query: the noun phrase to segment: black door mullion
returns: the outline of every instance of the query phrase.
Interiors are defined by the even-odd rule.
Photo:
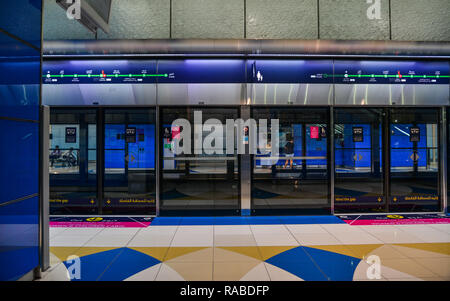
[[[391,155],[391,143],[390,114],[390,110],[385,108],[383,114],[383,131],[382,135],[383,153],[383,169],[384,181],[383,185],[384,189],[385,205],[385,212],[389,212],[389,204],[391,196],[390,195],[390,177]]]
[[[96,166],[97,172],[97,191],[98,209],[98,213],[101,215],[103,211],[104,189],[104,168],[105,170],[104,157],[105,153],[104,146],[105,141],[104,136],[105,129],[104,118],[104,111],[101,107],[97,111],[97,128],[96,126],[97,134],[97,162]]]

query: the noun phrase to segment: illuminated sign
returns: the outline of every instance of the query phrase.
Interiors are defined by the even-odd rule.
[[[410,130],[410,142],[419,142],[420,140],[420,128],[418,127],[411,127]]]
[[[361,127],[354,127],[352,128],[353,138],[353,142],[363,142],[364,140],[363,132],[363,128]]]
[[[65,143],[76,143],[76,130],[78,130],[74,127],[68,127],[66,128],[65,129]]]

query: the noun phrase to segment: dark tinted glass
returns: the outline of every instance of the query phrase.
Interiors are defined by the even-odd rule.
[[[155,214],[156,206],[155,142],[155,109],[126,110],[105,110],[104,145],[104,173],[103,214],[126,214],[141,215]]]
[[[391,164],[390,169],[391,173],[390,182],[390,198],[389,209],[391,212],[424,211],[440,211],[441,194],[440,191],[439,136],[439,109],[413,108],[403,109],[391,109],[390,112],[390,160]]]
[[[97,127],[95,110],[61,110],[53,109],[51,112],[49,154],[50,165],[49,169],[50,175],[50,214],[94,214],[98,212],[96,158],[97,154],[96,143],[96,133]]]
[[[271,133],[271,119],[279,119],[279,154],[274,156],[271,152],[272,134],[267,138],[267,151],[258,150],[258,154],[253,156],[252,182],[252,212],[256,214],[330,214],[328,159],[329,110],[324,108],[253,108],[251,117],[256,120],[267,119],[268,127],[268,133]]]
[[[178,107],[161,109],[161,126],[160,130],[161,148],[161,192],[160,197],[161,215],[207,215],[216,214],[231,215],[240,213],[239,158],[236,151],[232,154],[227,154],[225,136],[210,129],[194,133],[194,112],[202,112],[202,124],[212,118],[226,126],[226,119],[237,119],[239,115],[237,108],[200,108]],[[214,138],[215,151],[203,146],[207,138]],[[179,118],[185,119],[191,126],[176,126],[172,123]],[[191,147],[185,152],[180,152],[177,148],[184,146],[191,137]],[[202,144],[200,148],[194,142],[195,134]],[[182,137],[187,137],[182,142]]]
[[[334,189],[335,199],[335,213],[341,213],[364,212],[381,212],[385,211],[386,205],[386,201],[384,197],[383,176],[382,164],[383,160],[382,151],[382,109],[358,108],[336,108],[334,118],[335,124],[334,128],[335,168],[335,185]]]

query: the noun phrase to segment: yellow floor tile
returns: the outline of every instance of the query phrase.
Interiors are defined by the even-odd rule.
[[[362,244],[359,244],[355,245],[345,245],[345,247],[346,247],[351,250],[351,251],[354,255],[354,257],[362,259],[366,257],[367,257],[368,254],[376,253],[382,250],[382,248],[386,245],[380,244],[365,244],[367,245]],[[388,252],[387,248],[384,253]]]
[[[214,261],[237,261],[237,257],[229,252],[233,252],[235,254],[244,255],[243,259],[248,260],[247,256],[248,257],[253,258],[261,261],[262,257],[258,248],[259,247],[253,246],[249,246],[245,247],[219,247],[215,248],[214,259]],[[223,252],[223,250],[230,251],[228,252]]]
[[[164,259],[165,262],[212,262],[213,258],[213,248],[205,247],[170,247]]]
[[[406,258],[408,257],[398,251],[390,245],[346,245],[356,256],[357,258],[364,259],[371,255],[379,256],[381,260],[385,259],[402,258]]]
[[[450,257],[446,258],[418,258],[414,259],[415,261],[424,267],[430,270],[439,277],[443,278],[444,280],[449,281],[450,279]]]
[[[313,246],[308,246],[309,248],[313,248],[331,252],[357,258],[362,258],[361,254],[370,250],[374,249],[373,245],[368,245],[373,247],[367,247],[357,248],[355,244],[355,251],[349,248],[348,245],[315,245]],[[363,246],[367,246],[365,245],[360,245]]]
[[[434,277],[439,276],[428,269],[419,264],[412,259],[386,259],[381,262],[382,266],[388,267],[392,269],[409,275],[413,277],[419,278],[424,277]],[[382,276],[391,279],[390,275],[386,275],[382,268],[381,270]]]
[[[74,255],[79,248],[80,250],[80,247],[50,247],[50,252],[52,253],[62,261],[66,261],[69,256]]]
[[[213,262],[166,262],[164,263],[170,267],[180,275],[187,281],[212,281],[213,266]]]
[[[258,246],[258,248],[262,257],[262,260],[266,260],[274,256],[284,252],[291,249],[298,247],[299,246]]]
[[[102,252],[113,250],[119,248],[117,247],[83,247],[78,250],[77,250],[75,255],[79,257],[86,256]]]
[[[56,256],[62,261],[66,261],[68,257],[72,255],[80,257],[86,256],[98,253],[115,249],[117,249],[117,247],[50,247],[50,252],[54,254]]]
[[[414,243],[412,244],[396,244],[394,245],[404,247],[411,248],[421,250],[429,252],[432,252],[445,255],[450,255],[450,243]]]
[[[160,261],[163,261],[167,253],[167,250],[170,248],[168,247],[129,247],[129,248],[139,252],[143,253],[152,257]]]

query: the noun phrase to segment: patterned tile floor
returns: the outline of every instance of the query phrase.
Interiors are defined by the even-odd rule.
[[[133,280],[204,281],[215,280],[282,281],[321,280],[367,281],[373,272],[373,255],[379,256],[381,281],[404,280],[450,280],[450,224],[386,225],[355,226],[344,223],[296,223],[287,219],[291,223],[197,224],[165,223],[163,219],[144,227],[101,228],[81,227],[59,227],[50,229],[51,267],[41,279],[45,281],[89,280]],[[71,260],[69,256],[77,256],[80,260]]]

